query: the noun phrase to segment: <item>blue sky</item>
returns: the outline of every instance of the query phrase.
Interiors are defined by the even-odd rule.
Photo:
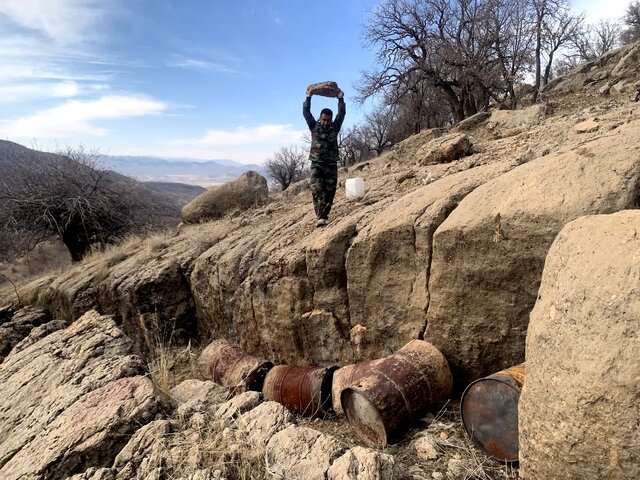
[[[336,80],[344,91],[348,109],[346,127],[358,121],[364,112],[351,101],[361,71],[372,66],[373,55],[362,43],[362,23],[378,0],[328,0],[323,2],[236,0],[0,0],[0,138],[53,151],[57,146],[80,145],[110,154],[229,159],[245,163],[260,163],[282,146],[302,143],[300,138],[306,127],[300,112],[306,86],[315,81]],[[621,16],[628,0],[582,0],[575,8],[587,11],[589,19]],[[324,106],[335,107],[336,100],[314,97],[312,109],[316,115]]]

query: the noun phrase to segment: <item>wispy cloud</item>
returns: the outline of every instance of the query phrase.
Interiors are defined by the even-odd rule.
[[[0,15],[6,18],[16,25],[28,30],[36,32],[60,44],[72,44],[87,38],[95,31],[94,26],[101,21],[108,12],[109,1],[101,0],[2,0],[0,4]]]
[[[201,59],[189,58],[176,55],[165,64],[170,67],[187,69],[199,71],[221,73],[237,73],[234,69],[229,66],[224,64]]]
[[[108,119],[158,114],[166,110],[166,105],[162,102],[150,98],[139,96],[122,96],[112,95],[89,101],[72,100],[53,108],[46,109],[29,116],[9,121],[0,122],[0,136],[8,138],[64,138],[76,135],[103,136],[108,135],[108,130],[93,123],[102,119]]]
[[[24,83],[0,86],[0,103],[12,103],[19,102],[25,99],[42,98],[69,98],[77,96],[81,93],[79,85],[74,81],[65,81],[61,82],[37,83]]]
[[[268,142],[269,143],[285,144],[298,142],[302,137],[304,131],[295,129],[291,124],[269,124],[265,125],[252,127],[239,127],[234,130],[209,130],[203,137],[196,139],[179,139],[172,142],[177,145],[205,145],[211,147],[234,146],[257,144]]]

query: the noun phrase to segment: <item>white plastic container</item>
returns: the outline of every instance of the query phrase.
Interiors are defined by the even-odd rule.
[[[358,177],[354,178],[346,179],[345,185],[346,191],[346,198],[349,200],[356,200],[360,199],[364,196],[365,192],[365,184],[363,178]]]

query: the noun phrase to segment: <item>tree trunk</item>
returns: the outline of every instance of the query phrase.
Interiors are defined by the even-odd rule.
[[[68,250],[71,256],[73,262],[78,262],[90,251],[90,242],[82,226],[72,226],[63,232],[61,238]]]
[[[541,30],[543,14],[542,12],[539,12],[537,16],[536,31],[536,46],[535,50],[536,70],[536,74],[534,87],[532,99],[533,103],[537,102],[541,81],[541,47],[542,39]]]
[[[549,54],[549,59],[545,69],[544,75],[542,81],[542,86],[544,86],[548,83],[551,72],[552,65],[553,59],[553,52],[552,50]]]

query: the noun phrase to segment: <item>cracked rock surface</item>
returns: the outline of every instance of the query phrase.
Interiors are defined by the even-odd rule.
[[[131,352],[131,342],[110,318],[90,311],[70,327],[55,332],[17,352],[10,354],[0,366],[0,383],[3,393],[0,399],[0,477],[7,480],[29,478],[58,479],[82,472],[90,466],[100,468],[110,463],[127,440],[128,435],[149,421],[164,408],[165,404],[149,379],[145,377],[145,363]]]

